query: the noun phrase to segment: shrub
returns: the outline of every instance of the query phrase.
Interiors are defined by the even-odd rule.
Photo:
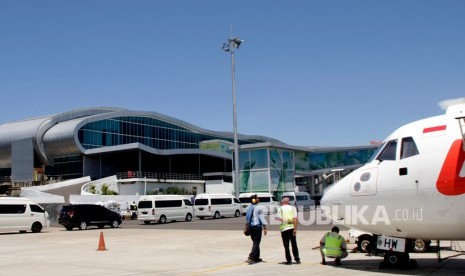
[[[118,193],[112,190],[110,190],[108,184],[104,183],[101,187],[101,191],[102,195],[118,195]]]

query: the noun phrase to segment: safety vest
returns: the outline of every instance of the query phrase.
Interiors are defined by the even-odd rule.
[[[294,216],[294,212],[292,206],[288,205],[286,205],[292,208],[283,208],[284,206],[280,208],[280,213],[281,217],[283,220],[280,226],[280,230],[282,231],[286,229],[286,228],[289,229],[294,228],[293,220]]]
[[[342,253],[341,247],[343,240],[342,236],[339,235],[335,237],[327,233],[326,235],[324,249],[323,247],[323,251],[326,256],[335,257],[340,257]]]

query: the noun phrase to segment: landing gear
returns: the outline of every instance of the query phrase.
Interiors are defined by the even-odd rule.
[[[376,248],[376,239],[371,235],[365,234],[358,237],[357,244],[357,249],[360,251],[358,252],[367,253],[373,253]]]
[[[384,255],[384,260],[380,263],[379,267],[380,269],[387,268],[414,268],[418,267],[416,261],[414,260],[410,260],[409,255],[409,253],[405,252],[401,252],[387,251]]]
[[[384,258],[384,262],[388,263],[390,265],[401,265],[405,264],[409,262],[409,255],[408,253],[390,252],[386,252]]]

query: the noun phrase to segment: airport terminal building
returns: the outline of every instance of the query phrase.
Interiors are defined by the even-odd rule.
[[[194,189],[186,189],[193,193],[204,191],[208,183],[231,183],[233,173],[233,134],[229,132],[211,131],[159,113],[136,111],[118,108],[83,108],[54,115],[32,118],[0,125],[0,183],[4,193],[16,187],[38,185],[88,176],[93,180],[114,176],[129,183],[132,179],[161,183],[167,187],[178,181],[201,183]],[[360,166],[370,158],[376,147],[371,145],[355,147],[300,147],[288,145],[278,140],[269,137],[238,134],[241,192],[272,192],[294,190],[297,186],[314,194],[321,194],[323,189],[321,185],[328,176],[335,178]]]

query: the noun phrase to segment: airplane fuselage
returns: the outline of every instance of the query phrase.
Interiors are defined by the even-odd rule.
[[[465,153],[463,149],[463,131],[465,131],[465,105],[450,106],[446,114],[413,122],[398,129],[387,138],[369,162],[351,173],[327,190],[322,200],[325,211],[333,219],[349,226],[372,233],[407,238],[434,240],[465,240]]]

